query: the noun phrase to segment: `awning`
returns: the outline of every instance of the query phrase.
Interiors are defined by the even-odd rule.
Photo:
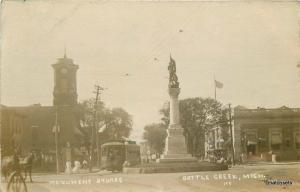
[[[256,133],[248,133],[246,136],[247,141],[247,145],[256,145],[257,144],[257,140]]]
[[[247,145],[256,145],[258,143],[256,141],[252,140],[248,140],[247,143]]]
[[[281,136],[279,134],[277,135],[272,135],[271,139],[271,143],[274,144],[281,144],[282,142]]]
[[[300,143],[300,134],[295,134],[295,142]]]

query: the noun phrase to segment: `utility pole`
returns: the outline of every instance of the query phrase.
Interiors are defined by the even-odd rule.
[[[55,131],[55,143],[56,159],[56,171],[58,175],[60,173],[59,164],[59,159],[58,144],[58,133],[59,129],[58,118],[58,106],[56,106],[55,121],[55,128],[54,133]]]
[[[229,104],[229,123],[230,129],[231,143],[232,158],[232,164],[235,165],[235,155],[234,151],[233,138],[232,122],[231,108],[231,104]]]
[[[97,167],[99,167],[100,163],[99,143],[99,142],[97,126],[97,106],[99,98],[100,95],[102,90],[104,90],[104,88],[98,85],[95,85],[95,89],[96,89],[94,93],[96,93],[96,96],[94,106],[93,122],[91,138],[90,153],[90,163],[89,170],[91,173],[92,169],[93,156],[94,146],[94,138],[96,135],[96,140],[97,158]],[[95,136],[95,132],[96,130],[96,134]]]
[[[298,68],[298,77],[300,77],[300,62],[297,62],[299,63],[295,66]]]

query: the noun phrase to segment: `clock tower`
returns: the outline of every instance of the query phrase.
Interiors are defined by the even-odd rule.
[[[77,104],[77,97],[78,97],[77,93],[76,74],[78,69],[78,65],[74,64],[72,59],[68,58],[65,53],[63,58],[59,58],[56,63],[52,65],[52,66],[54,70],[54,78],[53,105],[56,106],[72,106]]]

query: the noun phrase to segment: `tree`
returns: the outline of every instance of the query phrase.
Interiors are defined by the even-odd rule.
[[[194,156],[199,155],[203,156],[205,149],[204,150],[205,135],[209,133],[212,129],[217,127],[221,128],[225,142],[228,138],[228,122],[226,114],[227,114],[227,109],[224,109],[221,103],[213,99],[209,98],[198,98],[191,98],[180,100],[179,104],[180,116],[180,122],[184,130],[184,136],[186,137],[188,152]],[[165,104],[160,111],[160,113],[162,116],[161,120],[165,123],[163,124],[169,123],[169,105]]]
[[[170,121],[169,114],[170,107],[168,106],[170,105],[169,102],[165,102],[163,106],[159,111],[160,114],[162,115],[161,120],[165,127],[168,127]]]
[[[101,137],[106,139],[107,140],[121,139],[124,137],[128,138],[132,129],[132,119],[131,115],[127,113],[124,109],[120,108],[114,108],[112,109],[107,109],[104,118],[104,123],[106,127],[106,128],[103,133],[103,137]]]
[[[85,136],[86,143],[90,142],[92,127],[96,124],[95,128],[95,133],[98,134],[98,130],[103,126],[105,127],[104,131],[101,134],[101,142],[103,143],[107,141],[112,140],[120,139],[123,137],[128,137],[132,129],[132,118],[130,114],[121,108],[115,108],[111,109],[107,108],[103,102],[98,102],[97,106],[94,106],[95,102],[95,98],[82,101],[79,105],[79,116],[81,124],[81,129]],[[96,117],[94,116],[96,109]]]
[[[89,154],[91,153],[90,149],[91,145],[93,127],[96,129],[97,127],[98,122],[100,122],[104,120],[105,112],[106,109],[104,103],[100,101],[97,102],[97,106],[95,106],[95,100],[96,99],[92,98],[90,99],[84,100],[77,105],[78,110],[77,111],[77,118],[79,119],[80,125],[78,126],[84,136],[81,145],[81,147],[85,147],[85,148]],[[95,131],[94,129],[94,135],[93,144],[95,147],[96,143],[96,130]]]
[[[146,141],[147,139],[150,148],[156,152],[161,154],[163,152],[165,144],[165,139],[167,135],[166,128],[166,127],[164,124],[160,123],[155,123],[147,125],[144,128],[144,132],[143,136]]]

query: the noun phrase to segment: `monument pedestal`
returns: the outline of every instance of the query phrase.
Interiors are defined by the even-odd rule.
[[[181,126],[179,122],[179,109],[178,96],[180,92],[180,88],[169,88],[170,102],[170,124],[168,130],[167,128],[167,133],[168,135],[166,139],[165,147],[165,151],[161,158],[159,160],[160,163],[182,162],[195,162],[198,160],[189,154],[187,152],[187,147],[185,142],[185,138],[183,134],[184,129]]]
[[[195,162],[198,160],[187,153],[187,149],[185,141],[185,137],[183,135],[183,128],[179,125],[181,124],[172,124],[174,125],[170,125],[167,131],[168,135],[166,139],[165,150],[164,154],[163,154],[159,160],[160,163],[182,162]]]

